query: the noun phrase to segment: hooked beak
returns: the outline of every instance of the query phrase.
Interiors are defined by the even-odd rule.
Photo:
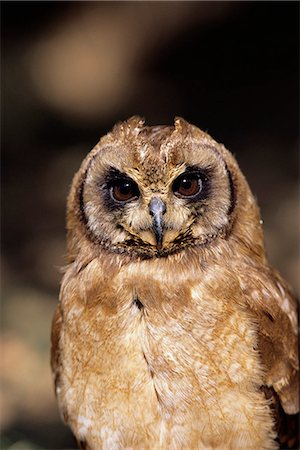
[[[155,236],[157,244],[157,248],[161,250],[163,238],[163,219],[162,217],[164,213],[165,215],[166,210],[166,206],[164,202],[158,197],[153,197],[150,202],[149,205],[149,212],[152,217],[153,215],[153,229]]]

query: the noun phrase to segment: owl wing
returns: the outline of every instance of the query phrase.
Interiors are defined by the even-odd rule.
[[[299,366],[298,353],[297,324],[297,303],[286,283],[274,269],[266,267],[257,269],[253,275],[252,279],[252,287],[247,293],[247,302],[250,308],[256,314],[258,321],[258,346],[263,364],[266,369],[266,385],[273,388],[278,395],[282,406],[284,410],[287,414],[296,414],[299,410],[298,377]]]

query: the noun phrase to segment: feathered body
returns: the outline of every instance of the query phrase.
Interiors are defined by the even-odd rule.
[[[274,404],[279,400],[286,414],[298,412],[297,344],[296,304],[285,282],[269,265],[266,259],[259,210],[247,183],[231,153],[205,133],[181,119],[176,119],[174,127],[146,127],[141,119],[135,117],[116,126],[89,154],[74,178],[68,201],[67,223],[68,231],[68,265],[62,282],[60,300],[53,322],[52,339],[52,365],[60,411],[82,447],[90,449],[229,449],[266,450],[278,448]]]

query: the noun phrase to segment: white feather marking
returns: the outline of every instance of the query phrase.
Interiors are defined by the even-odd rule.
[[[142,160],[145,158],[146,153],[147,149],[147,145],[145,145],[141,147],[140,150],[140,156]]]
[[[100,430],[100,436],[102,440],[103,444],[103,450],[117,450],[120,448],[120,444],[121,434],[119,431],[115,431],[108,427],[102,427]]]
[[[92,424],[92,421],[89,419],[83,416],[79,416],[78,419],[78,424],[79,428],[78,430],[79,434],[81,437],[85,437],[85,436]]]

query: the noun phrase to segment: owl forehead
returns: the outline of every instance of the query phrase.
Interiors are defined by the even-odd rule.
[[[138,132],[125,132],[122,128],[122,134],[118,129],[109,134],[102,139],[95,154],[91,165],[99,174],[104,173],[111,167],[131,177],[140,184],[152,190],[162,190],[189,166],[194,166],[205,169],[214,169],[215,173],[225,172],[225,162],[218,151],[218,144],[209,136],[197,129],[193,132],[181,133],[172,126],[158,126],[154,127],[141,127]]]
[[[158,183],[161,181],[165,181],[170,177],[175,176],[179,173],[183,172],[186,166],[197,166],[201,168],[205,168],[214,166],[218,169],[223,161],[215,147],[200,140],[188,138],[179,140],[167,135],[163,141],[159,135],[158,141],[152,140],[149,142],[145,139],[136,139],[134,145],[130,145],[130,148],[120,146],[117,154],[123,153],[125,157],[118,161],[123,162],[123,167],[126,172],[128,171],[133,174],[142,174],[144,179],[151,183]]]
[[[185,166],[183,165],[205,167],[213,165],[219,166],[223,159],[218,151],[218,145],[213,139],[201,132],[201,130],[196,129],[200,133],[194,132],[193,127],[189,132],[181,133],[172,127],[166,127],[159,131],[156,130],[157,127],[153,127],[154,129],[151,134],[151,139],[145,139],[143,135],[141,140],[137,139],[135,152],[139,161],[145,170],[151,174],[155,169],[164,174],[168,172],[172,172],[175,168]]]

